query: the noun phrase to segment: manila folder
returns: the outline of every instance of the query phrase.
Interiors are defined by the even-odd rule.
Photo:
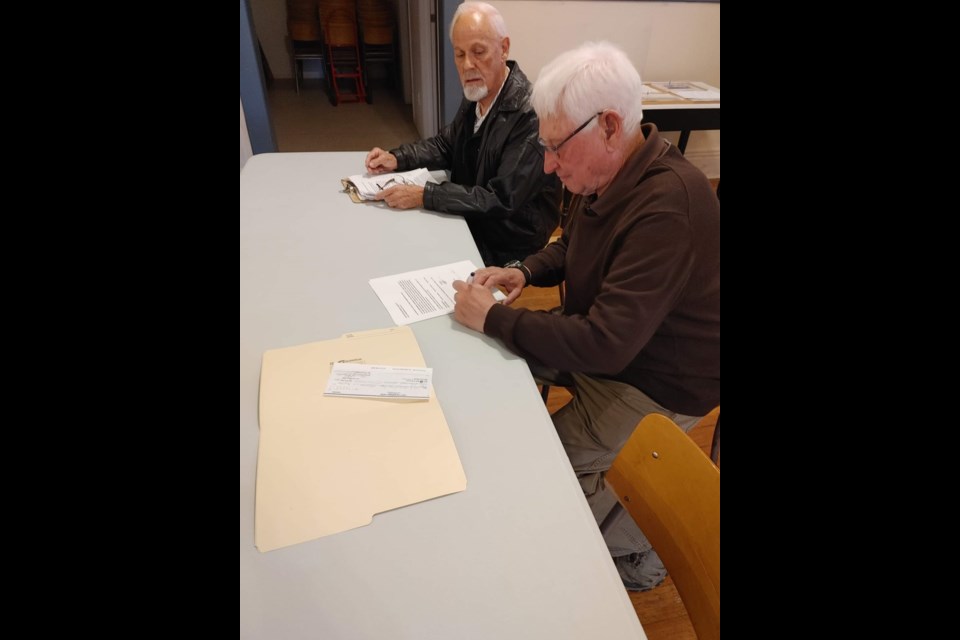
[[[425,367],[415,336],[409,326],[347,334],[338,339],[267,351],[262,360],[259,413],[260,425],[255,514],[255,543],[261,553],[369,524],[375,514],[466,489],[466,478],[453,440],[432,386],[428,401],[331,397],[323,396],[333,362],[343,361],[396,366]]]

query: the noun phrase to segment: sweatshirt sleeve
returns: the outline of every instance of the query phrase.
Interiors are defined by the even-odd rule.
[[[501,340],[513,352],[560,370],[602,375],[615,375],[629,365],[650,339],[680,297],[692,271],[693,253],[688,226],[684,217],[676,214],[651,215],[644,224],[637,225],[624,237],[622,246],[605,272],[599,293],[586,313],[574,315],[558,315],[495,305],[485,318],[484,333]],[[536,265],[539,273],[540,261],[530,260]]]

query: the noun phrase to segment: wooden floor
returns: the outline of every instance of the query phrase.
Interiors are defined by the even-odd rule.
[[[669,575],[659,587],[646,592],[627,592],[649,640],[696,640],[696,636],[683,604]],[[547,310],[559,306],[559,296],[557,288],[544,289],[528,286],[515,304],[525,308]],[[709,455],[717,411],[707,415],[690,433],[695,442]],[[548,399],[547,407],[551,414],[567,403],[572,398],[564,388],[551,388]]]

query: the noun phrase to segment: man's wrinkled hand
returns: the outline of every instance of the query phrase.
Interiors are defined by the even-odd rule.
[[[526,279],[524,274],[521,270],[513,268],[506,269],[497,267],[488,267],[476,271],[474,275],[474,283],[489,289],[498,286],[502,287],[507,291],[507,296],[503,303],[509,305],[513,303],[521,294],[526,283]]]
[[[365,168],[368,173],[375,175],[395,171],[397,167],[397,158],[391,153],[378,147],[374,147],[367,155],[365,159]]]
[[[424,188],[419,186],[411,185],[399,185],[391,187],[380,192],[375,196],[375,200],[386,202],[391,208],[404,209],[423,208],[424,201],[423,198]]]
[[[471,329],[482,333],[486,316],[490,308],[497,303],[490,290],[477,284],[469,284],[461,280],[457,280],[452,283],[456,293],[454,297],[455,304],[454,317],[457,321]]]

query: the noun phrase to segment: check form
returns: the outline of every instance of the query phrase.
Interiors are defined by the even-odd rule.
[[[331,396],[370,398],[429,399],[429,390],[432,379],[433,368],[406,367],[345,363],[334,363],[324,395]]]

